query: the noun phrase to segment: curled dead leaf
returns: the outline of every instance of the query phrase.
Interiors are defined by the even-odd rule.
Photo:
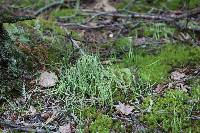
[[[183,80],[186,76],[186,74],[184,73],[182,73],[178,71],[175,71],[171,73],[171,79],[174,80],[178,81],[179,80]]]
[[[30,106],[30,107],[27,114],[32,115],[30,116],[34,116],[37,112],[37,110],[32,106]]]
[[[69,122],[68,124],[61,126],[59,126],[59,132],[62,133],[72,133],[71,124]]]
[[[125,105],[124,103],[119,102],[119,104],[114,106],[117,108],[115,109],[121,112],[122,114],[127,115],[131,114],[133,109],[134,109],[134,107],[129,105]]]
[[[112,6],[110,5],[109,0],[99,0],[96,4],[94,8],[94,9],[106,11],[104,12],[114,12],[117,10]]]

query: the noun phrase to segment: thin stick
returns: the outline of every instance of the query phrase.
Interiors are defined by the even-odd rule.
[[[65,3],[63,2],[56,2],[52,3],[42,8],[37,11],[36,11],[34,15],[37,16],[38,16],[44,12],[49,10],[53,8],[56,8],[62,5],[63,4]]]

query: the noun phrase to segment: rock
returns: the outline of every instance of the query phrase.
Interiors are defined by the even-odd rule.
[[[39,80],[39,85],[46,88],[49,87],[56,86],[54,85],[58,82],[58,78],[55,73],[44,71],[46,72],[41,73]]]

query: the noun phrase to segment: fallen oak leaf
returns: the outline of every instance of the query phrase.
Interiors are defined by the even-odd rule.
[[[175,71],[171,73],[171,79],[176,81],[183,80],[186,76],[186,74],[184,73],[182,73],[178,71]]]
[[[94,7],[95,9],[99,9],[104,11],[107,12],[114,12],[117,10],[112,6],[110,5],[109,0],[101,0],[97,2],[97,3]]]
[[[119,104],[114,106],[117,108],[115,109],[121,112],[122,114],[127,115],[131,114],[133,109],[134,109],[134,107],[129,105],[125,105],[124,103],[119,102]]]
[[[59,126],[59,132],[62,133],[72,133],[71,124],[69,122],[68,124],[61,126]]]

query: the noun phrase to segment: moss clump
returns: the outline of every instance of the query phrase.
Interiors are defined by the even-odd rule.
[[[193,101],[191,101],[193,105],[193,109],[197,111],[199,111],[200,109],[200,103],[199,105],[200,97],[200,85],[197,86],[192,88],[191,93],[191,100]]]
[[[66,42],[65,34],[66,34],[65,30],[53,22],[40,18],[34,21],[30,21],[22,22],[12,26],[8,26],[8,28],[13,39],[15,41],[18,37],[22,38],[18,41],[20,41],[20,45],[19,46],[21,51],[26,54],[27,58],[28,63],[29,61],[29,66],[31,66],[31,60],[34,64],[34,62],[38,62],[50,65],[54,65],[63,61],[63,57],[67,58],[70,52],[66,51],[70,49],[71,49],[71,45],[67,45]]]
[[[41,8],[48,4],[49,4],[55,0],[46,0],[48,1],[40,0],[21,0],[19,1],[11,0],[13,5],[20,7],[24,7],[28,8],[26,7],[37,9],[37,8]]]
[[[128,67],[135,66],[139,68],[139,74],[144,80],[152,82],[150,83],[165,81],[163,80],[167,80],[168,74],[171,69],[175,66],[183,66],[189,64],[196,65],[200,64],[200,48],[196,47],[195,48],[190,46],[182,45],[178,44],[178,45],[169,44],[164,46],[161,50],[156,50],[157,52],[156,54],[150,53],[147,51],[139,49],[136,49],[133,51],[131,56],[129,55],[124,59],[123,63],[119,64],[119,66],[124,67]]]
[[[65,21],[76,22],[84,22],[82,21],[86,18],[85,17],[80,15],[75,15],[78,13],[76,12],[80,12],[76,9],[60,9],[58,10],[53,11],[52,10],[51,15],[53,19],[60,17],[61,19]]]
[[[124,0],[120,2],[119,2],[114,6],[118,9],[122,9],[126,8],[132,11],[146,12],[153,8],[160,8],[158,9],[162,8],[166,9],[175,10],[180,8],[186,6],[185,3],[185,1],[181,0],[143,0],[135,1],[131,3],[130,4],[130,0]],[[199,1],[197,0],[193,0],[189,2],[189,7],[191,8],[198,7],[199,5]]]
[[[178,132],[182,131],[187,130],[193,126],[191,123],[191,119],[189,119],[190,114],[192,109],[192,105],[188,104],[187,101],[189,99],[189,95],[186,93],[182,91],[178,90],[169,90],[171,91],[167,91],[164,95],[164,97],[160,97],[155,100],[150,97],[145,99],[141,107],[147,111],[149,111],[148,112],[141,116],[141,120],[148,124],[150,128],[160,128],[167,132]]]
[[[97,133],[95,132],[102,133],[110,133],[110,129],[112,128],[112,122],[113,124],[112,118],[106,115],[100,114],[102,115],[98,115],[95,121],[91,123],[90,128],[89,126],[89,131],[92,133]]]
[[[0,95],[1,93],[0,100],[7,98],[9,99],[11,95],[16,94],[17,96],[17,93],[20,94],[21,86],[22,88],[22,83],[20,79],[21,73],[22,75],[23,59],[24,59],[21,53],[18,51],[16,46],[14,42],[10,37],[9,34],[6,29],[4,29],[3,21],[6,23],[16,22],[21,20],[23,19],[13,16],[11,18],[7,19],[2,16],[3,17],[0,21],[0,44],[0,86],[1,88]]]
[[[90,107],[86,107],[81,110],[82,118],[85,119],[94,120],[101,112],[96,109],[95,107],[91,106]]]
[[[126,50],[126,51],[130,49],[132,42],[132,38],[130,37],[122,37],[118,39],[114,42],[114,48],[117,50]]]
[[[125,128],[120,120],[113,121],[112,118],[107,115],[101,114],[104,112],[97,110],[95,107],[91,106],[93,107],[88,107],[84,108],[81,112],[82,116],[82,119],[86,122],[84,126],[84,132],[88,132],[97,133],[95,132],[106,133],[111,131],[118,132],[125,132],[126,129]]]
[[[157,24],[153,23],[155,24],[144,24],[142,27],[144,31],[143,34],[144,32],[144,36],[147,36],[158,40],[159,39],[166,38],[166,39],[170,37],[174,34],[175,30],[175,29],[170,27],[163,23],[155,23]]]

